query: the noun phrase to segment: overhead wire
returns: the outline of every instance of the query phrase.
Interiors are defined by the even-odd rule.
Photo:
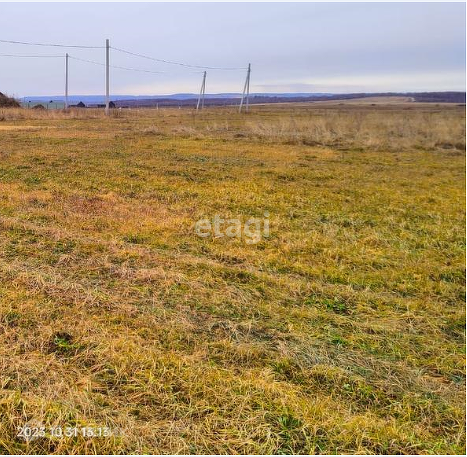
[[[142,72],[146,73],[161,74],[167,73],[168,72],[160,71],[155,71],[142,69],[127,67],[113,65],[109,65],[110,68],[120,69],[130,71]],[[69,58],[75,60],[93,64],[106,67],[105,63],[84,59],[69,55]]]
[[[62,54],[48,55],[37,54],[35,55],[9,54],[5,54],[1,53],[0,57],[26,58],[63,58],[66,56]],[[164,71],[157,71],[137,68],[121,66],[117,65],[109,65],[110,68],[139,72],[155,74],[166,74],[170,72]],[[69,58],[74,60],[88,63],[105,67],[107,65],[105,63],[81,58],[68,54]],[[203,71],[196,71],[195,73],[200,73]]]
[[[65,56],[61,55],[26,55],[8,54],[0,54],[1,57],[9,57],[28,58],[58,58],[58,57],[62,58]]]
[[[70,45],[54,43],[47,43],[31,42],[27,42],[10,40],[6,40],[0,39],[0,42],[3,43],[15,44],[35,46],[52,47],[74,48],[91,49],[102,49],[106,47],[104,46],[99,46],[77,45]]]
[[[246,70],[246,67],[218,67],[197,65],[157,58],[126,50],[121,48],[110,46],[111,49],[132,56],[167,64],[180,66],[187,68],[194,68],[202,70],[222,70],[227,71]],[[57,43],[28,42],[24,41],[8,40],[0,39],[0,43],[4,43],[24,45],[35,46],[68,48],[89,49],[103,49],[107,46],[74,45],[70,45]]]
[[[236,71],[248,69],[245,67],[219,67],[196,65],[153,57],[143,54],[130,51],[117,47],[109,46],[109,48],[121,53],[157,62],[188,68],[200,70],[192,73],[200,73],[204,70]],[[74,45],[70,45],[59,43],[53,43],[31,42],[0,39],[0,43],[47,47],[73,48],[80,49],[106,49],[108,46]],[[112,65],[108,67],[122,70],[146,73],[159,74],[167,74],[167,71],[157,71],[128,67]],[[29,55],[7,54],[0,54],[1,57],[36,58],[51,58],[66,57],[62,55]],[[68,55],[71,59],[106,67],[106,63],[99,62]]]
[[[235,71],[236,70],[246,70],[246,67],[215,67],[196,65],[189,64],[173,61],[151,57],[146,55],[141,54],[129,51],[119,48],[111,46],[110,48],[119,52],[138,57],[158,62],[163,63],[181,66],[191,68],[196,68],[204,70],[227,70],[227,71],[231,70]]]

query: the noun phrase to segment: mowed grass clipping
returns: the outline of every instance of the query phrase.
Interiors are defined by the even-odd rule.
[[[108,120],[100,112],[87,110],[66,113],[3,109],[0,114],[0,452],[7,453],[105,454],[110,453],[430,453],[465,454],[465,208],[465,106],[407,104],[382,106],[308,104],[256,107],[242,117],[232,108],[212,108],[200,114],[178,109],[116,111]],[[193,230],[198,219],[261,217],[270,213],[270,236],[253,245],[240,238],[198,238]],[[110,427],[109,437],[42,437],[28,442],[17,436],[18,428],[28,423],[52,427]]]

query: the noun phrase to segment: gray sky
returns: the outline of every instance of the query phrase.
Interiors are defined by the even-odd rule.
[[[109,38],[112,46],[159,58],[205,66],[245,67],[248,62],[252,63],[252,92],[345,92],[465,90],[466,40],[466,7],[464,3],[183,3],[2,3],[0,17],[0,39],[7,40],[104,46],[105,38]],[[111,70],[111,94],[149,95],[199,91],[201,76],[196,70],[141,59],[111,50],[111,64],[168,73],[161,74],[141,73],[115,69]],[[0,91],[18,96],[62,94],[64,85],[64,60],[60,58],[41,59],[0,57]],[[83,62],[70,60],[70,94],[102,94],[104,90],[104,67]],[[28,46],[0,43],[0,54],[63,54],[68,51],[74,57],[104,62],[104,49],[69,49]],[[245,71],[208,71],[206,92],[241,92]]]

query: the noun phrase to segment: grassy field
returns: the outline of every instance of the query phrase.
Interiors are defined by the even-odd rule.
[[[209,109],[199,114],[183,109],[116,111],[108,120],[100,112],[83,110],[67,113],[0,109],[0,452],[5,453],[449,453],[465,453],[465,206],[465,106],[357,104],[255,106],[248,115],[239,115],[230,108]],[[199,219],[264,217],[269,212],[270,235],[251,245],[244,237],[197,237],[194,228]],[[67,427],[110,428],[110,437],[51,436]],[[20,426],[44,427],[45,435],[28,440],[17,436]]]

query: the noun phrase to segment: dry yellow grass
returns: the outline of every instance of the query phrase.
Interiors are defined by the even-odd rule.
[[[0,449],[5,453],[444,453],[465,453],[464,284],[465,115],[463,107],[434,105],[350,106],[334,105],[256,106],[251,114],[242,117],[229,108],[210,109],[200,114],[178,109],[117,111],[107,120],[100,111],[44,112],[0,110]],[[271,236],[252,246],[237,238],[199,238],[194,234],[195,221],[218,214],[227,217],[259,217],[270,212]],[[44,437],[29,441],[17,437],[18,428],[26,423],[52,427],[110,427],[111,437]]]

